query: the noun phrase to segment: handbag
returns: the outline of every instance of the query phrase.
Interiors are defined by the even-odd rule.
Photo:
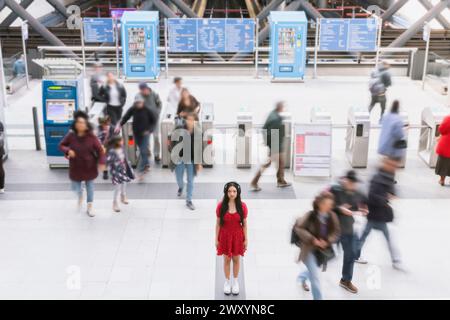
[[[317,263],[319,267],[322,266],[322,272],[326,271],[328,261],[333,260],[331,259],[335,258],[335,253],[331,246],[324,249],[316,249],[314,252],[314,256],[316,257]]]
[[[406,149],[407,147],[407,141],[405,139],[401,139],[396,141],[395,141],[393,145],[394,148],[399,149]]]

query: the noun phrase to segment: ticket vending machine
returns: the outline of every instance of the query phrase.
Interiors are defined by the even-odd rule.
[[[160,73],[158,48],[159,40],[159,13],[156,11],[125,11],[121,19],[121,34],[123,53],[123,71],[126,79],[134,80],[139,80],[150,79],[154,80],[158,78]]]
[[[272,11],[269,16],[270,28],[270,43],[269,66],[269,72],[273,80],[300,80],[304,79],[306,59],[307,33],[307,19],[305,13],[301,11]]]
[[[68,167],[68,161],[59,149],[59,144],[70,129],[73,121],[74,112],[79,109],[85,109],[84,100],[83,80],[81,74],[82,66],[78,63],[69,59],[35,59],[34,62],[44,68],[44,74],[42,82],[42,103],[44,132],[46,145],[47,160],[50,168],[59,167]]]

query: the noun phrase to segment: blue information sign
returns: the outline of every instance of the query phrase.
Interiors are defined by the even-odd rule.
[[[319,50],[324,51],[377,51],[377,38],[378,32],[377,20],[372,18],[366,19],[320,19],[320,31],[319,38],[320,43]]]
[[[198,41],[198,46],[197,51],[202,52],[225,52],[225,19],[202,19],[198,21],[197,27]]]
[[[83,18],[84,38],[85,43],[103,43],[105,42],[110,43],[115,42],[114,31],[113,19],[109,18]]]
[[[255,41],[255,21],[252,19],[184,19],[174,18],[168,20],[169,52],[253,52]]]

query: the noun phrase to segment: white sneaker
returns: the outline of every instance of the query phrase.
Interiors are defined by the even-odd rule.
[[[398,261],[399,262],[393,262],[393,264],[392,265],[395,270],[403,272],[407,272],[407,270],[402,263]]]
[[[360,258],[357,259],[353,262],[360,264],[367,264],[368,262],[367,260]]]
[[[0,194],[4,194],[5,193],[5,189],[3,188],[4,189],[0,189]]]
[[[88,216],[92,217],[96,216],[95,215],[93,211],[93,205],[92,203],[88,203],[87,206],[87,212]]]
[[[231,287],[230,280],[227,279],[224,284],[224,294],[226,295],[230,295],[231,293]]]
[[[237,279],[233,279],[232,290],[232,294],[234,295],[238,295],[239,293],[239,284]]]

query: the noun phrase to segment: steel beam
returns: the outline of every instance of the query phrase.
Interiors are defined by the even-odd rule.
[[[381,18],[384,22],[385,21],[389,19],[402,7],[410,0],[398,0],[390,6],[381,16]]]
[[[16,12],[19,17],[23,20],[27,20],[29,25],[44,38],[52,45],[57,46],[65,46],[65,44],[54,35],[44,26],[36,19],[23,8],[14,0],[5,0],[5,4],[13,11]]]
[[[165,17],[170,18],[176,18],[178,17],[165,3],[160,0],[149,0],[151,1],[147,1],[147,3],[152,3],[154,7],[160,11]]]
[[[50,5],[54,7],[57,12],[58,12],[66,18],[70,17],[69,16],[69,14],[68,14],[65,6],[58,0],[46,0]]]
[[[198,18],[197,14],[183,1],[181,0],[168,0],[171,2],[179,8],[181,12],[183,12],[187,17],[192,18]]]
[[[0,25],[2,27],[8,27],[16,20],[18,16],[16,12],[12,11],[2,22]],[[19,5],[25,9],[27,9],[29,5],[34,1],[32,0],[22,0]],[[4,1],[3,2],[4,4]]]
[[[322,14],[309,2],[305,0],[298,0],[300,3],[300,7],[304,10],[307,15],[315,21],[318,19],[323,18]],[[285,9],[285,11],[289,11],[287,8],[289,7],[288,5]],[[297,2],[295,1],[290,4]],[[290,10],[290,11],[294,11],[295,10]],[[294,9],[297,10],[299,9]]]
[[[258,19],[261,21],[267,17],[270,13],[270,11],[272,11],[276,9],[284,0],[273,0],[261,10],[256,17]]]
[[[438,3],[423,16],[404,32],[388,46],[390,47],[402,47],[423,27],[426,22],[430,22],[432,20],[440,13],[446,8],[450,5],[450,0],[443,0]]]
[[[450,24],[446,18],[440,13],[436,16],[436,19],[441,25],[444,29],[450,29]],[[431,10],[433,6],[431,2],[427,0],[419,0],[419,1],[427,10]]]

